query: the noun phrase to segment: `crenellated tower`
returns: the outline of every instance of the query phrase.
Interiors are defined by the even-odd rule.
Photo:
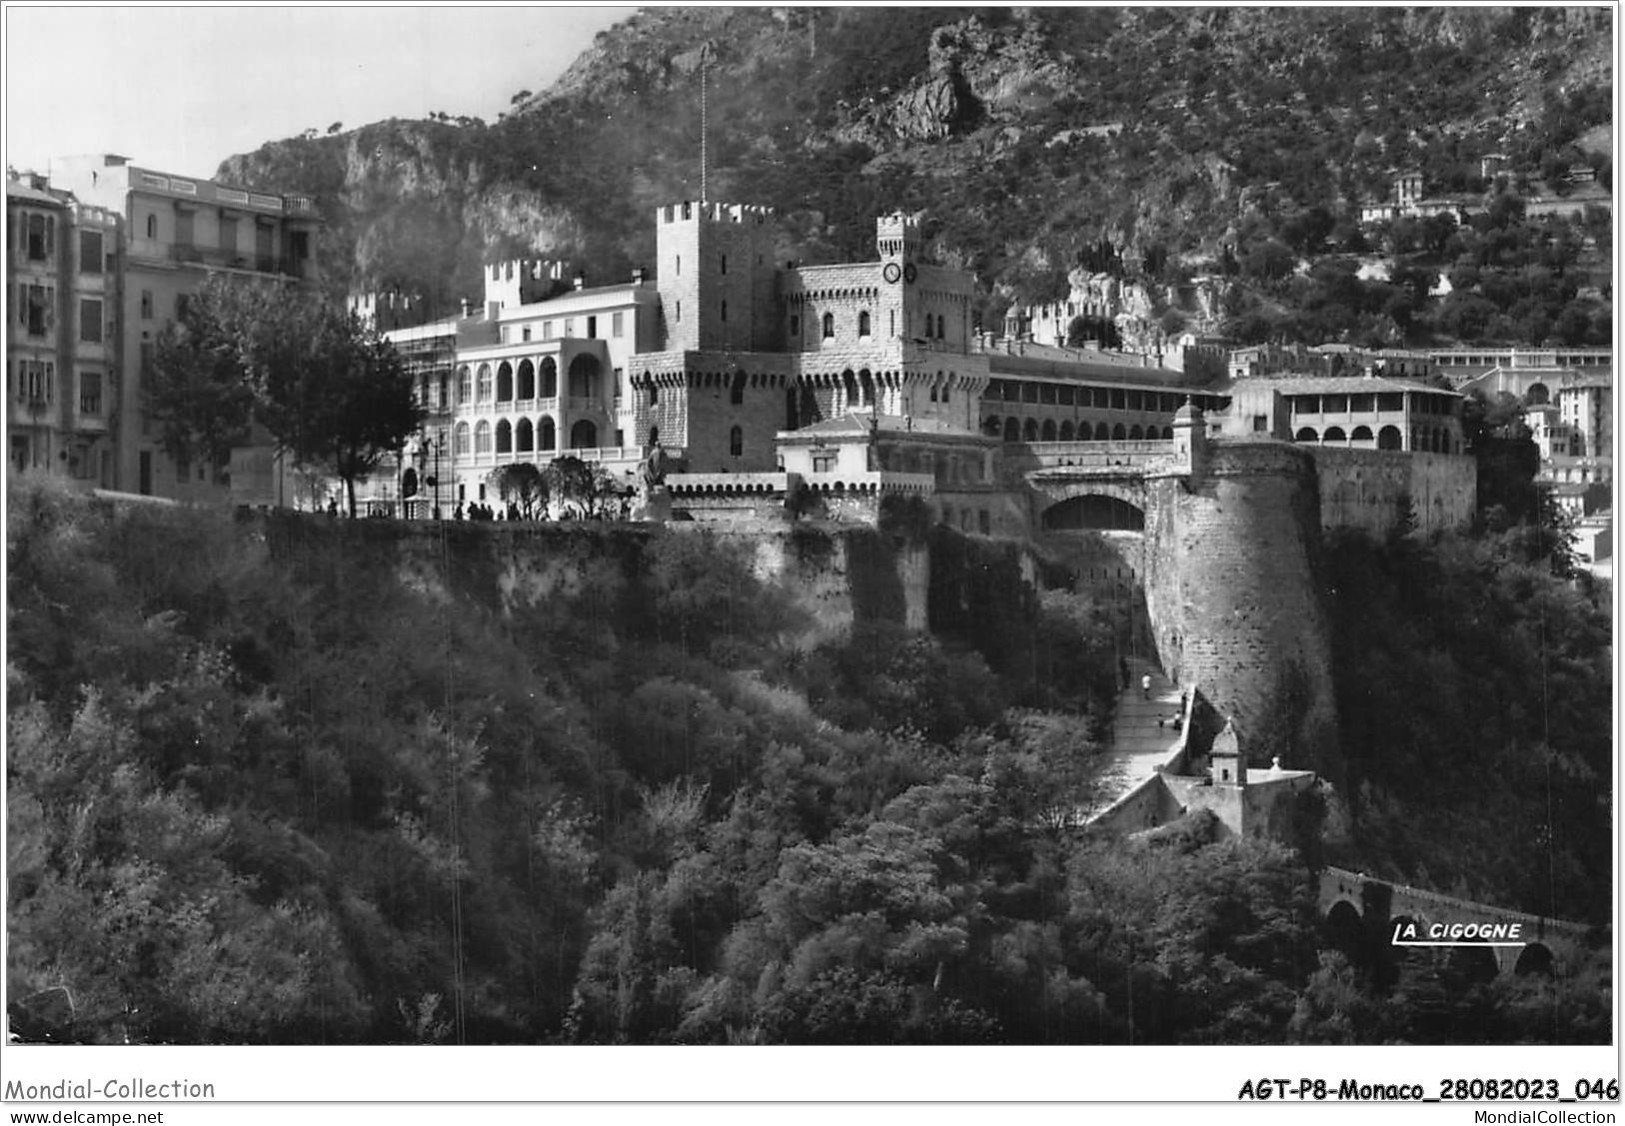
[[[566,261],[549,259],[513,259],[484,266],[484,308],[489,316],[501,310],[538,302],[552,295],[567,284],[570,268]]]
[[[786,244],[773,209],[764,206],[689,201],[657,209],[657,287],[661,299],[666,351],[732,350],[759,351],[782,347],[778,313],[777,269]]]

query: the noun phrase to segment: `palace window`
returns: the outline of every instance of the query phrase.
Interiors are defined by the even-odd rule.
[[[54,302],[54,288],[35,285],[26,287],[27,301],[20,314],[29,335],[42,336],[47,335],[54,326],[53,306]]]
[[[454,456],[467,456],[470,451],[470,428],[466,422],[459,422],[456,426],[454,432],[454,444],[453,448]]]
[[[736,425],[730,429],[729,448],[730,455],[734,457],[742,457],[743,449],[743,432],[741,427]]]
[[[103,272],[103,240],[101,232],[83,231],[80,235],[80,258],[79,269],[82,274],[99,274]]]
[[[32,260],[41,261],[48,260],[54,249],[54,217],[30,213],[28,217],[27,234],[27,257]]]
[[[100,372],[81,372],[79,379],[80,391],[79,412],[84,415],[96,416],[102,413],[102,377]]]
[[[871,335],[871,319],[868,311],[860,311],[858,318],[858,335],[861,337],[867,337]]]
[[[622,338],[624,330],[624,314],[620,312],[615,312],[611,314],[611,336],[614,338]]]
[[[829,339],[833,338],[835,334],[834,327],[834,317],[832,313],[824,313],[822,320],[822,338]]]
[[[80,342],[100,344],[103,340],[103,302],[99,299],[80,299]]]
[[[480,455],[492,453],[492,432],[490,422],[482,419],[477,425],[475,431],[475,454]]]
[[[492,373],[488,364],[481,364],[477,373],[477,402],[489,402],[492,397]]]
[[[47,403],[51,401],[54,378],[54,365],[49,362],[32,361],[24,363],[26,390],[26,398],[30,401]]]

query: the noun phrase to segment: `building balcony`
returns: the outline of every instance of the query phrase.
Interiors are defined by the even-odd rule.
[[[275,256],[245,252],[241,250],[199,246],[190,244],[175,244],[168,248],[168,258],[176,263],[198,264],[214,268],[234,269],[267,274],[279,274],[292,277],[304,277],[303,263],[292,259],[280,260]]]

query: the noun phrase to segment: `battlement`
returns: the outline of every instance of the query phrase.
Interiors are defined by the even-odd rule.
[[[657,222],[666,225],[679,222],[706,220],[711,222],[741,224],[748,223],[763,224],[776,215],[774,208],[765,205],[735,204],[710,201],[686,201],[676,204],[669,204],[657,209]]]
[[[564,260],[542,259],[514,259],[485,265],[482,270],[484,285],[484,303],[487,310],[512,308],[545,300],[558,286],[571,276],[571,266]]]
[[[876,221],[876,246],[881,257],[917,257],[922,244],[922,234],[918,219],[900,212],[878,217]]]
[[[517,259],[488,264],[483,268],[487,284],[527,279],[535,281],[548,280],[562,280],[568,267],[567,263],[561,260],[543,259],[532,260]]]
[[[428,304],[421,296],[388,289],[388,291],[352,291],[346,298],[346,310],[365,325],[381,332],[420,325],[428,319]]]

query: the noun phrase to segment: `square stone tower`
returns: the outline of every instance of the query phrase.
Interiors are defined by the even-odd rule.
[[[665,351],[700,350],[762,351],[782,348],[778,311],[777,273],[785,241],[772,208],[749,205],[691,201],[659,208],[657,215],[657,286],[662,306]]]

